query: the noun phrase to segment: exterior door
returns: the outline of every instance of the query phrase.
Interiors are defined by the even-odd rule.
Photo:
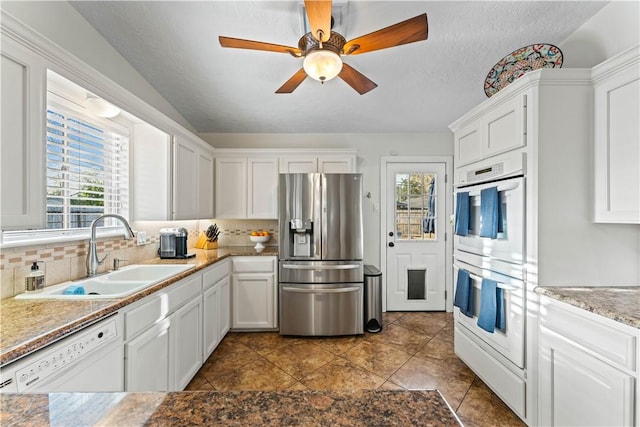
[[[446,269],[445,218],[446,214],[445,163],[434,163],[388,162],[386,166],[386,273],[387,311],[445,311]]]

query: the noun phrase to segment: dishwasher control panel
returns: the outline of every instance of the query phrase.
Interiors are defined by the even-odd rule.
[[[12,376],[16,383],[18,392],[24,392],[33,386],[53,375],[74,364],[82,358],[116,339],[118,335],[116,319],[111,319],[89,327],[65,339],[38,353],[38,357],[34,360],[30,360],[18,368]]]

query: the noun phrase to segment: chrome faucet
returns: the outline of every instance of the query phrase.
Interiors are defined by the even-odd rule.
[[[87,276],[95,276],[97,273],[98,266],[102,264],[106,258],[108,254],[104,256],[102,260],[99,260],[97,253],[96,229],[98,221],[99,221],[105,218],[114,218],[122,222],[125,228],[125,233],[124,238],[127,240],[134,238],[134,233],[126,219],[120,215],[114,214],[104,214],[94,220],[91,224],[91,237],[89,243],[89,249],[86,260]]]

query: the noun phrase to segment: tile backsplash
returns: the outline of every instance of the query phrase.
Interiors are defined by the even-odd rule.
[[[167,227],[185,227],[188,231],[188,248],[194,247],[200,233],[205,231],[210,225],[216,223],[221,232],[219,238],[219,246],[254,246],[249,237],[252,230],[268,230],[272,237],[265,245],[270,246],[277,246],[278,220],[212,220],[161,222],[132,222],[133,231],[147,231],[147,241],[145,245],[138,246],[135,239],[125,240],[121,237],[100,238],[97,244],[99,258],[107,256],[103,264],[99,267],[98,272],[105,272],[112,268],[114,257],[123,261],[120,265],[125,265],[143,262],[155,258],[159,247],[159,229]],[[34,261],[40,261],[40,270],[45,273],[45,286],[86,277],[86,268],[85,264],[88,248],[88,239],[85,240],[5,248],[0,249],[0,299],[8,298],[24,292],[24,279]]]

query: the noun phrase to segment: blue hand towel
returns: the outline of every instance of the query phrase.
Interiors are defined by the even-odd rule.
[[[480,198],[481,221],[479,237],[488,237],[492,239],[496,239],[501,220],[499,195],[497,187],[492,187],[481,190]]]
[[[83,295],[85,294],[85,290],[83,286],[79,285],[71,285],[66,288],[63,292],[64,295]]]
[[[460,308],[461,313],[469,317],[473,317],[474,307],[474,289],[469,274],[466,270],[459,269],[457,278],[456,289],[454,300],[454,305]]]
[[[459,192],[456,196],[455,230],[456,235],[464,236],[468,236],[470,213],[470,209],[469,192]]]
[[[497,282],[489,279],[483,278],[481,288],[481,298],[479,311],[477,325],[488,332],[494,333],[496,327],[500,329],[504,330],[505,326],[505,319],[503,299],[503,290],[497,286]]]

